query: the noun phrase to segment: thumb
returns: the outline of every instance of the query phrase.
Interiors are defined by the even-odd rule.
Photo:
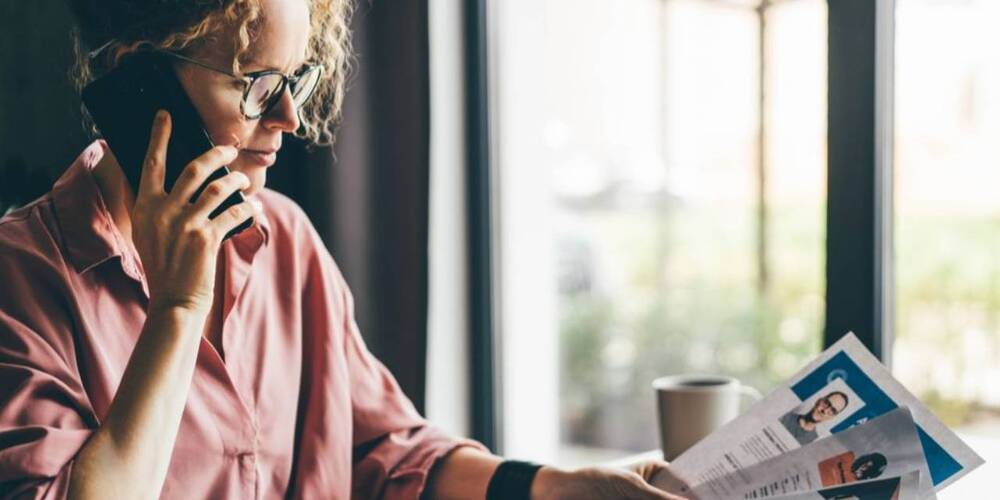
[[[652,461],[640,465],[636,471],[650,485],[664,491],[675,494],[687,494],[692,491],[690,484],[676,473],[667,462],[661,461]]]
[[[673,484],[684,485],[684,483],[673,470],[668,462],[661,460],[649,460],[631,467],[632,471],[636,473],[642,477],[645,482],[652,484]]]
[[[668,493],[653,486],[648,484],[642,486],[643,492],[648,495],[648,498],[658,500],[688,500],[686,497],[682,497],[674,494]]]
[[[652,482],[653,478],[669,469],[669,463],[661,460],[648,460],[650,461],[643,462],[637,465],[633,468],[633,471],[640,475],[647,483]]]

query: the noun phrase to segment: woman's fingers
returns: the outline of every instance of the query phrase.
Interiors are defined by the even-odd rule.
[[[643,482],[637,486],[647,498],[658,500],[689,500],[689,497],[683,497],[679,495],[663,491],[653,486],[646,482]]]
[[[171,189],[169,196],[172,202],[183,206],[187,204],[206,180],[218,169],[232,162],[238,154],[238,150],[231,146],[215,146],[188,164],[181,173]]]
[[[689,494],[691,490],[690,485],[683,479],[676,474],[666,461],[651,461],[639,465],[636,470],[648,483],[656,485],[670,492],[681,494]]]
[[[238,204],[231,206],[209,222],[219,231],[220,239],[241,224],[252,217],[257,214],[258,210],[249,199]]]
[[[192,216],[198,219],[207,219],[211,213],[236,191],[246,189],[250,187],[250,180],[246,175],[240,172],[230,172],[230,173],[209,183],[199,195],[192,208]]]
[[[644,479],[637,481],[637,486],[642,492],[643,496],[650,499],[661,500],[688,500],[688,498],[661,490],[653,486],[646,480]]]
[[[669,465],[667,462],[658,460],[649,460],[638,464],[631,469],[640,475],[645,481],[650,482],[659,472],[669,470]]]
[[[225,235],[254,214],[253,207],[245,202],[232,207],[215,220],[209,220],[208,215],[236,190],[250,186],[245,174],[212,175],[236,158],[237,150],[229,145],[212,148],[187,165],[167,195],[165,185],[168,145],[172,126],[169,116],[161,112],[155,120],[143,168],[139,191],[132,213],[134,241],[147,278],[151,300],[165,300],[170,303],[209,308],[213,295],[219,246]],[[199,189],[209,179],[217,180],[211,188],[202,196]],[[197,191],[200,198],[192,204],[192,197]]]
[[[136,198],[151,194],[162,195],[164,191],[166,156],[172,125],[169,113],[164,110],[159,110],[154,119],[150,139],[140,176],[139,193],[136,193]]]
[[[668,462],[660,460],[651,460],[641,463],[632,468],[651,488],[668,495],[669,498],[684,498],[679,496],[671,496],[681,494],[690,494],[691,489],[684,480],[677,476],[671,468]],[[661,490],[652,486],[654,483],[667,488],[668,492],[665,493]]]

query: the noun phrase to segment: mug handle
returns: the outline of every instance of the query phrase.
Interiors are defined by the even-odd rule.
[[[751,405],[763,399],[763,396],[761,392],[752,386],[740,384],[739,389],[740,395],[747,397],[751,401]]]

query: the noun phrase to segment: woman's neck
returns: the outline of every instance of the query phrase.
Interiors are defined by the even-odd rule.
[[[134,194],[116,159],[108,148],[105,153],[92,172],[106,206],[110,213],[113,221],[125,241],[131,244],[132,240],[131,221],[130,215],[134,202]]]

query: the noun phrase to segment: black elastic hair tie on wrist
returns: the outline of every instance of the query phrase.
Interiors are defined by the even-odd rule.
[[[486,500],[530,500],[531,485],[541,465],[529,462],[512,460],[506,460],[498,466],[489,483],[486,495]]]

